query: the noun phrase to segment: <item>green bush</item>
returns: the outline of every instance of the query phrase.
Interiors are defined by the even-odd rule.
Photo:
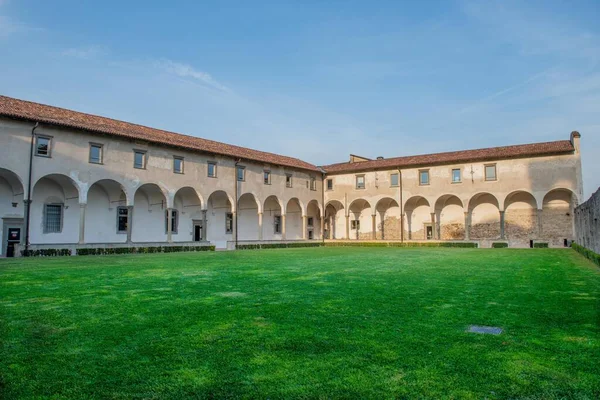
[[[347,241],[349,242],[329,242],[325,243],[325,247],[433,247],[456,248],[477,248],[479,244],[470,242],[363,242],[359,241],[353,242]]]
[[[191,252],[204,251],[214,251],[216,246],[157,246],[155,247],[130,247],[108,248],[85,248],[77,249],[77,255],[100,255],[123,254],[134,254],[139,253],[143,254],[156,253]]]
[[[578,252],[596,264],[596,265],[600,266],[600,255],[574,242],[572,242],[571,247]]]
[[[548,243],[544,242],[537,242],[539,243],[534,243],[534,248],[547,248],[549,247]]]
[[[508,243],[504,242],[495,242],[493,243],[492,244],[492,248],[507,248],[509,247]]]
[[[25,257],[32,257],[65,256],[71,256],[71,249],[41,249],[39,250],[25,250],[21,251],[21,255]]]
[[[308,243],[303,242],[299,243],[273,243],[251,244],[238,244],[235,249],[242,250],[266,249],[289,248],[296,248],[315,247],[319,247],[323,246],[322,242],[316,242]]]

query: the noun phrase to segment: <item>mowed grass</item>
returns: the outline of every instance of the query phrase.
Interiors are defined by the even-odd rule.
[[[0,260],[0,396],[7,398],[379,398],[465,398],[594,399],[600,396],[600,270],[572,250],[519,250],[351,248],[318,248],[228,252]],[[503,327],[504,333],[496,337],[465,332],[471,324]]]

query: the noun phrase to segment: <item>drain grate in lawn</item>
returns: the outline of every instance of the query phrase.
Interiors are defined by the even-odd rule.
[[[488,334],[495,335],[499,335],[503,332],[502,328],[485,326],[471,325],[469,328],[468,332],[473,333]]]

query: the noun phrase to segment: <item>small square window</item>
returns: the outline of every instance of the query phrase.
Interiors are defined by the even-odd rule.
[[[173,161],[173,169],[174,173],[183,174],[184,172],[184,161],[183,157],[180,157],[174,156]]]
[[[217,176],[217,164],[214,162],[208,162],[207,166],[208,176],[209,177],[216,178]]]
[[[399,174],[397,173],[393,173],[391,174],[390,175],[390,186],[395,187],[399,186]]]
[[[265,170],[263,174],[263,178],[265,186],[266,185],[270,185],[271,183],[271,172],[267,170]]]
[[[452,183],[460,183],[462,180],[461,169],[452,169]]]
[[[233,232],[233,214],[228,212],[225,217],[225,230],[226,234],[232,234]]]
[[[331,179],[327,179],[327,190],[333,190],[333,180]]]
[[[356,189],[365,189],[365,176],[363,175],[357,175],[356,178]]]
[[[89,162],[92,163],[98,164],[102,164],[103,158],[103,146],[99,144],[90,144],[89,158]]]
[[[488,181],[493,181],[497,180],[496,167],[495,163],[490,165],[486,165],[485,168],[485,180]]]
[[[127,233],[128,219],[128,208],[123,206],[121,206],[117,208],[117,233]]]
[[[282,218],[281,216],[277,215],[275,216],[274,217],[274,233],[277,234],[281,234]]]
[[[171,213],[171,221],[172,233],[173,233],[177,234],[178,230],[178,211],[172,208]],[[168,233],[168,210],[165,210],[165,233]]]
[[[316,191],[316,179],[315,177],[311,177],[310,180],[310,190],[315,191]]]
[[[421,170],[423,171],[419,171],[419,184],[422,185],[429,185],[430,183],[429,174],[429,170]]]
[[[44,233],[59,233],[62,231],[63,209],[63,204],[46,204],[44,209],[45,213],[44,217]]]
[[[146,153],[145,151],[135,150],[134,153],[134,168],[141,169],[145,169],[146,167]]]
[[[237,169],[237,180],[240,181],[245,181],[245,167],[243,166],[238,166]]]
[[[309,227],[313,227],[314,225],[314,218],[312,217],[308,217],[307,220],[307,226]]]
[[[51,139],[50,137],[42,136],[36,136],[36,146],[35,153],[37,156],[50,157],[51,147]]]
[[[291,188],[292,186],[292,174],[286,174],[286,186],[287,188]]]

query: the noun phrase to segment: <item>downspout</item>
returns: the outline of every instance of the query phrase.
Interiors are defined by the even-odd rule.
[[[325,242],[324,228],[325,224],[325,188],[326,172],[324,169],[320,168],[322,175],[322,208],[323,212],[322,213],[321,218],[323,222],[321,225],[323,228],[321,231],[322,240],[323,246]],[[330,229],[331,231],[331,226]]]
[[[404,207],[403,200],[403,187],[402,172],[400,168],[398,166],[399,180],[399,196],[400,202],[401,220],[401,224],[400,228],[401,232],[401,241],[403,244],[404,240],[404,214],[403,205]]]
[[[31,138],[29,160],[29,167],[28,182],[26,210],[27,217],[25,223],[26,223],[25,232],[25,256],[28,256],[29,244],[30,220],[31,198],[32,174],[33,160],[33,156],[35,137],[35,131],[39,126],[39,122],[36,122],[31,132]]]
[[[234,175],[234,183],[235,187],[234,187],[235,209],[235,220],[234,222],[235,226],[234,245],[234,249],[237,249],[238,241],[238,205],[239,201],[238,196],[238,187],[239,183],[238,178],[237,172],[238,174],[238,164],[240,163],[241,159],[237,159],[235,162]]]

